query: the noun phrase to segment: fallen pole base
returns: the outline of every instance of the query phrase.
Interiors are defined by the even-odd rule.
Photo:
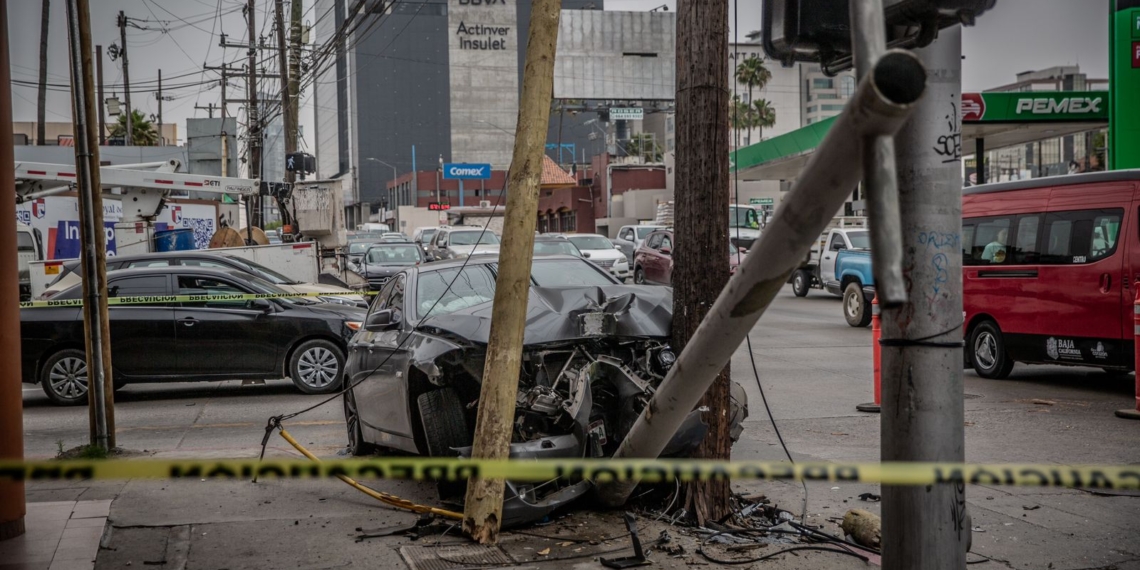
[[[857,411],[861,412],[870,413],[881,413],[881,406],[878,404],[872,402],[868,403],[858,404],[856,407]]]
[[[1134,420],[1140,420],[1140,410],[1132,409],[1123,409],[1115,411],[1115,415],[1120,418]]]

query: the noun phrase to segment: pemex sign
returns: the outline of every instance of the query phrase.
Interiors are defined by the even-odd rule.
[[[963,93],[961,110],[962,120],[968,123],[985,122],[1012,122],[1057,121],[1079,122],[1084,121],[1104,121],[1108,119],[1108,92],[1094,91],[1084,92],[1007,92]]]

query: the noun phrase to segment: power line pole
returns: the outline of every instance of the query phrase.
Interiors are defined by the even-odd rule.
[[[290,59],[288,72],[289,76],[290,105],[288,110],[292,121],[293,129],[286,132],[286,147],[288,153],[297,151],[300,131],[299,123],[300,71],[300,66],[302,46],[302,30],[303,8],[301,0],[294,0],[291,4],[290,49]]]
[[[514,419],[530,280],[539,186],[553,90],[553,70],[560,12],[560,0],[535,0],[533,4],[525,60],[516,138],[507,187],[508,191],[503,228],[502,252],[492,311],[492,319],[471,456],[482,459],[504,459],[508,457]],[[502,517],[504,481],[472,477],[468,484],[463,520],[463,531],[481,544],[497,543]]]
[[[42,14],[39,59],[39,79],[37,101],[37,145],[42,146],[46,144],[46,105],[47,83],[48,39],[49,34],[50,0],[42,0]]]
[[[16,370],[21,366],[20,313],[16,302],[19,298],[17,269],[18,265],[16,247],[0,248],[0,268],[4,273],[4,278],[0,280],[0,353],[7,367]],[[23,461],[24,455],[22,401],[20,380],[13,375],[0,381],[0,459],[10,461]],[[26,497],[24,483],[20,481],[0,481],[0,541],[25,534]],[[15,180],[11,175],[0,178],[0,235],[16,235]],[[11,78],[9,44],[9,34],[0,34],[0,109],[11,109]],[[14,164],[14,137],[0,137],[0,164]],[[12,133],[12,113],[0,113],[0,132]],[[0,30],[9,30],[6,0],[0,0]]]
[[[109,450],[115,447],[112,370],[106,276],[106,248],[99,166],[99,150],[89,119],[95,115],[94,88],[88,0],[66,0],[72,85],[72,97],[75,127],[74,147],[78,193],[83,277],[82,281],[89,405],[95,425],[90,444]]]
[[[289,146],[289,134],[294,128],[293,118],[290,113],[292,95],[289,88],[291,84],[285,38],[283,0],[275,0],[275,14],[276,34],[281,92],[281,111],[283,123],[284,151],[286,156],[295,150]],[[292,182],[294,173],[286,169],[285,174],[285,182]],[[299,5],[301,0],[292,0],[294,5]],[[280,209],[284,212],[284,208]]]
[[[207,110],[209,118],[213,118],[213,114],[215,106],[213,103],[208,103],[207,106],[196,105],[194,108],[198,110]]]
[[[960,140],[961,62],[961,27],[942,29],[932,45],[915,51],[932,79],[911,118],[897,134],[898,194],[902,225],[902,265],[910,294],[907,302],[898,308],[883,307],[882,320],[881,460],[886,461],[964,462],[964,415],[962,365],[962,258],[957,239],[961,232],[961,152],[957,145],[949,155],[935,152],[931,140]],[[963,483],[946,483],[924,486],[882,486],[882,548],[884,570],[919,568],[937,570],[966,569],[966,554],[971,535],[970,518],[966,512],[965,487]],[[931,247],[923,237],[934,234],[955,237],[946,241],[949,247]]]
[[[255,26],[255,0],[248,0],[246,11],[249,44],[248,51],[249,61],[248,68],[248,102],[247,119],[249,124],[248,132],[249,178],[261,179],[261,129],[258,105],[257,82],[257,40]],[[248,226],[260,225],[260,207],[250,213],[256,216],[246,222]],[[248,199],[252,201],[251,205],[260,203],[260,196],[252,195]]]
[[[98,95],[98,99],[97,103],[98,109],[99,131],[98,141],[100,146],[106,145],[105,101],[105,95],[104,90],[102,45],[96,45],[96,75]]]
[[[163,115],[162,74],[161,69],[157,69],[157,91],[156,95],[158,108],[157,116],[158,130],[158,146],[165,146],[165,142],[163,134]]]
[[[124,12],[120,10],[117,23],[120,30],[120,44],[119,53],[122,63],[124,86],[125,112],[126,113],[124,142],[125,146],[133,146],[133,116],[130,95],[129,67],[126,40],[126,33],[127,19]]]

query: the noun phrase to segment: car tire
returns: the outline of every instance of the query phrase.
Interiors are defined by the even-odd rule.
[[[349,389],[345,392],[343,401],[347,432],[348,440],[347,450],[351,456],[366,456],[375,454],[378,450],[377,446],[364,440],[360,423],[358,408],[353,390]]]
[[[793,292],[796,297],[806,297],[809,293],[811,281],[811,275],[807,270],[799,269],[794,273],[792,282]]]
[[[343,351],[329,340],[315,339],[302,343],[293,351],[288,368],[290,379],[301,392],[307,394],[326,394],[333,393],[340,389],[343,379],[345,364],[345,357]]]
[[[850,282],[844,290],[843,299],[843,310],[845,318],[848,324],[853,327],[865,327],[869,325],[871,320],[871,309],[864,296],[861,285],[857,282]]]
[[[643,269],[639,266],[635,268],[633,279],[633,283],[637,285],[642,285],[646,284],[645,274]]]
[[[63,406],[72,406],[86,404],[88,392],[88,378],[85,352],[77,349],[66,349],[55,353],[46,360],[41,371],[40,383],[45,394],[52,403]]]
[[[429,457],[453,458],[459,456],[453,449],[472,445],[472,435],[467,425],[464,407],[455,391],[449,387],[422,393],[417,399],[417,404]],[[440,498],[444,500],[457,498],[461,501],[466,491],[466,481],[437,481],[437,487]]]
[[[974,369],[979,376],[989,379],[1004,379],[1010,374],[1015,362],[1008,356],[1001,331],[997,324],[990,321],[985,321],[976,326],[970,334],[969,348]]]

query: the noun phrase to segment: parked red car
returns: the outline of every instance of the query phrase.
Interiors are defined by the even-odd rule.
[[[673,232],[669,230],[660,230],[651,233],[646,237],[641,246],[635,251],[634,262],[634,283],[639,284],[650,284],[671,285],[673,263],[671,255],[673,247]],[[734,273],[746,254],[743,250],[739,250],[730,244],[728,251],[729,255],[730,273]]]

